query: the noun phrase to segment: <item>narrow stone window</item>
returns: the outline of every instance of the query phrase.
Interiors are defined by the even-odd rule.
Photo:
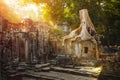
[[[84,53],[88,53],[88,47],[84,47]]]

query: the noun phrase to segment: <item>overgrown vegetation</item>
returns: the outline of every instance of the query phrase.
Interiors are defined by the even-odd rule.
[[[88,9],[90,17],[92,20],[99,35],[100,35],[102,42],[103,45],[120,45],[120,38],[119,34],[120,34],[119,28],[120,30],[119,24],[120,26],[120,1],[118,0],[48,0],[50,1],[46,0],[34,0],[38,2],[43,2],[48,3],[49,7],[48,5],[49,10],[47,14],[49,14],[47,18],[48,18],[54,22],[56,24],[60,23],[67,22],[72,28],[73,29],[79,26],[80,22],[79,17],[79,11],[80,9],[84,9],[84,8]]]

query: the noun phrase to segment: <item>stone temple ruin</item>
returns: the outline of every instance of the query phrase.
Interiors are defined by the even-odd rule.
[[[67,35],[63,37],[63,41],[62,46],[63,44],[66,50],[66,53],[70,55],[76,59],[79,59],[79,60],[76,61],[80,62],[80,59],[84,59],[83,58],[89,59],[91,58],[95,59],[93,58],[97,59],[99,58],[98,43],[98,41],[99,37],[97,36],[96,31],[92,22],[89,16],[88,11],[87,9],[83,9],[79,11],[80,17],[80,22],[81,20],[80,26],[72,31]]]
[[[0,59],[1,63],[0,64],[2,74],[0,74],[3,78],[7,78],[6,80],[16,80],[16,78],[14,79],[12,78],[15,77],[17,73],[19,77],[21,76],[21,72],[22,72],[27,75],[33,75],[33,72],[31,72],[32,71],[37,72],[41,72],[41,70],[44,70],[44,66],[47,66],[47,70],[45,69],[46,71],[54,70],[54,67],[55,65],[60,66],[58,61],[62,61],[66,64],[64,65],[68,64],[66,62],[72,61],[75,62],[74,61],[78,63],[83,59],[87,59],[91,58],[96,60],[97,59],[99,58],[99,54],[98,43],[99,39],[96,33],[96,31],[92,22],[89,16],[88,11],[87,9],[83,9],[79,11],[80,15],[80,18],[81,22],[79,27],[72,31],[70,33],[59,40],[58,40],[56,36],[51,35],[50,29],[51,31],[51,27],[49,24],[41,22],[33,22],[29,19],[24,20],[22,23],[18,24],[13,24],[6,21],[5,22],[5,26],[2,22],[1,26],[2,24],[8,30],[3,30],[3,32],[1,27],[0,32],[0,53],[1,51]],[[56,56],[63,55],[58,53],[65,53],[70,56],[69,60],[65,59],[67,58],[66,55],[62,56],[62,59],[57,60]],[[30,69],[31,74],[26,72],[28,70],[29,71]],[[54,65],[53,67],[49,66],[51,65]],[[50,79],[53,80],[58,80],[56,79]],[[73,66],[75,64],[73,63],[72,63]],[[19,79],[22,80],[26,80],[24,79]]]
[[[92,22],[89,16],[88,11],[87,9],[83,9],[79,11],[80,15],[80,18],[81,22],[79,27],[72,31],[67,35],[63,37],[62,42],[63,47],[64,45],[64,49],[61,49],[61,44],[56,41],[59,41],[55,39],[55,36],[51,36],[50,29],[50,25],[40,22],[33,22],[29,19],[24,20],[23,23],[19,24],[15,24],[5,23],[5,25],[2,25],[9,28],[8,30],[0,32],[0,34],[1,46],[3,46],[3,48],[1,48],[2,54],[2,58],[9,62],[14,61],[20,62],[23,61],[26,63],[42,62],[46,62],[48,58],[51,53],[54,54],[54,53],[59,54],[57,53],[63,52],[70,55],[73,58],[71,59],[75,59],[79,62],[80,62],[79,60],[83,58],[92,58],[97,59],[99,58],[98,43],[99,38],[98,37],[96,33],[96,31]],[[15,28],[14,30],[11,30],[10,27]],[[19,28],[19,29],[15,27],[18,26]],[[65,51],[60,51],[60,50],[64,50]]]
[[[31,63],[29,64],[34,63],[42,63],[40,62],[45,63],[47,61],[49,53],[53,53],[53,44],[51,44],[51,41],[53,41],[53,38],[52,40],[49,32],[50,30],[50,25],[47,24],[42,22],[33,22],[28,19],[26,20],[20,25],[18,23],[19,28],[21,28],[16,30],[17,29],[11,30],[11,29],[7,31],[8,30],[1,32],[0,33],[0,42],[1,40],[0,46],[3,48],[0,48],[1,55],[1,59],[8,62],[14,62],[18,63],[20,62]],[[10,24],[6,27],[10,27],[15,25],[13,24],[7,23]],[[25,31],[23,27],[22,29],[20,26],[23,26],[21,27],[25,26]]]

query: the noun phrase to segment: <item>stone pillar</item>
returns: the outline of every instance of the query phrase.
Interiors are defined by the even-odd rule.
[[[25,60],[27,64],[29,62],[28,55],[28,42],[26,38],[25,43]]]
[[[16,44],[16,49],[15,54],[17,59],[19,60],[19,38],[17,34],[15,39],[16,39],[15,43],[16,41],[15,46]]]
[[[33,63],[36,63],[37,59],[36,58],[36,49],[35,51],[36,47],[35,40],[33,37],[33,42],[32,49],[33,47],[32,52],[33,50],[32,55],[32,59]]]

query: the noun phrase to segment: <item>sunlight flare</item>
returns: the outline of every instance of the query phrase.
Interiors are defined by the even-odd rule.
[[[41,3],[37,4],[30,0],[28,2],[25,0],[1,0],[0,3],[1,5],[2,3],[1,7],[1,11],[0,12],[3,17],[9,21],[15,23],[21,22],[23,19],[28,18],[32,19],[34,21],[40,21],[44,20],[44,16],[43,18],[44,14],[42,13],[44,13],[46,5],[48,4],[44,3]]]

